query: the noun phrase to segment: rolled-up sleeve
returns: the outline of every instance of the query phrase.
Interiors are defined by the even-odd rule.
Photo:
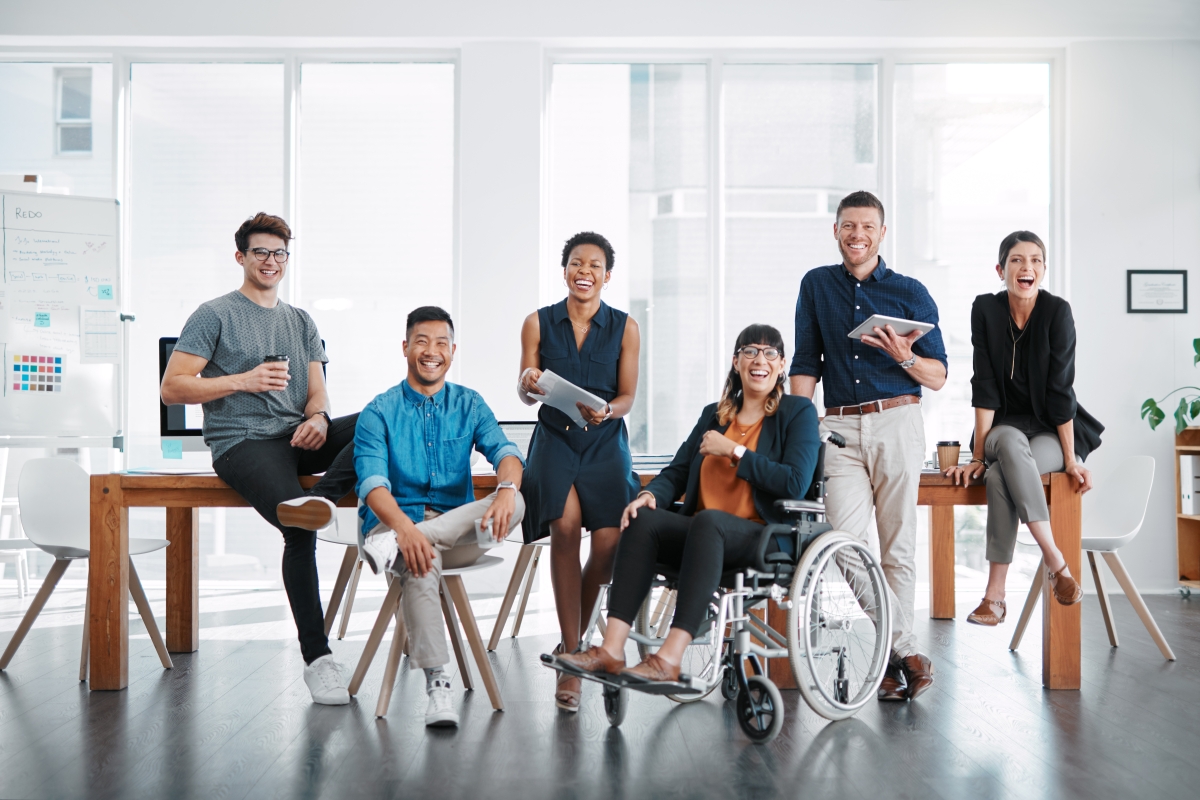
[[[357,422],[354,443],[354,461],[357,478],[356,495],[364,500],[372,490],[381,486],[386,488],[390,494],[392,489],[388,469],[389,465],[386,422],[374,405],[369,405],[361,413]]]
[[[789,376],[804,375],[820,379],[822,372],[822,357],[824,346],[816,311],[815,294],[816,271],[811,271],[802,280],[795,311],[795,330],[794,353],[789,372]]]
[[[926,288],[918,282],[912,281],[918,288],[916,295],[911,319],[922,322],[933,324],[934,328],[926,334],[918,338],[911,349],[917,356],[938,360],[948,369],[948,359],[939,323],[939,312],[936,304]]]
[[[518,447],[505,436],[491,410],[481,397],[477,397],[475,404],[474,446],[488,461],[494,469],[498,468],[500,462],[510,456],[517,457],[524,469],[525,461]]]

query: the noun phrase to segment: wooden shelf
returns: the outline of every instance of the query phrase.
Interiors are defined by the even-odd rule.
[[[1188,515],[1180,513],[1181,514],[1177,514],[1177,518],[1180,519],[1195,521],[1200,521],[1200,515]]]
[[[1185,580],[1181,579],[1179,583],[1181,587],[1187,587],[1196,589],[1200,589],[1200,580]]]
[[[1200,453],[1200,427],[1190,427],[1175,436],[1175,453],[1174,457],[1175,489],[1177,516],[1176,527],[1177,549],[1177,564],[1181,587],[1200,589],[1200,531],[1195,523],[1200,523],[1200,515],[1191,515],[1180,513],[1181,479],[1180,462],[1182,453]]]
[[[1187,446],[1176,446],[1175,449],[1176,452],[1200,452],[1200,446],[1192,445]]]

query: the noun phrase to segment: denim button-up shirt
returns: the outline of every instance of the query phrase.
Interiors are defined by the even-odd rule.
[[[936,305],[926,288],[917,279],[894,273],[880,257],[877,268],[865,280],[859,281],[841,263],[812,269],[803,278],[797,302],[795,320],[795,350],[789,374],[812,376],[822,380],[826,408],[853,405],[910,394],[921,396],[921,386],[884,351],[848,337],[849,332],[873,315],[878,314],[934,324],[931,331],[916,340],[912,348],[914,355],[938,360],[945,366],[947,361]]]
[[[495,467],[507,456],[515,456],[524,463],[519,450],[502,432],[492,411],[476,391],[448,382],[432,397],[417,392],[405,381],[376,397],[361,413],[357,421],[354,459],[358,482],[355,491],[364,501],[359,511],[363,533],[371,531],[380,521],[364,502],[368,493],[381,486],[387,488],[406,515],[416,523],[423,520],[426,506],[444,512],[475,500],[469,463],[473,446]]]

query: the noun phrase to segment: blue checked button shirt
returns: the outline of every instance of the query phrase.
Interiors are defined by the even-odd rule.
[[[891,271],[880,257],[878,266],[866,280],[859,281],[840,263],[810,270],[802,280],[795,315],[795,350],[789,374],[814,376],[823,382],[825,407],[855,405],[909,394],[921,396],[921,387],[885,352],[848,337],[848,333],[875,313],[934,324],[935,328],[914,342],[913,351],[916,356],[935,359],[946,365],[947,361],[936,305],[923,284],[917,280]]]
[[[359,511],[364,534],[374,529],[379,520],[365,503],[366,496],[377,487],[386,487],[406,515],[416,523],[423,521],[426,506],[444,512],[475,500],[470,467],[471,448],[477,449],[494,468],[507,456],[516,456],[524,464],[520,451],[501,430],[492,411],[476,391],[448,382],[432,398],[417,392],[406,381],[376,397],[359,415],[356,428],[354,461],[357,475],[356,492],[364,501]]]

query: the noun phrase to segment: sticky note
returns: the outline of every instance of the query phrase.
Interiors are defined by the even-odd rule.
[[[50,327],[50,314],[47,312],[35,312],[35,316],[34,327],[45,328]]]
[[[98,298],[102,300],[113,300],[113,289],[112,285],[103,284],[98,286]]]
[[[162,456],[166,459],[183,459],[182,441],[178,439],[161,439]]]

